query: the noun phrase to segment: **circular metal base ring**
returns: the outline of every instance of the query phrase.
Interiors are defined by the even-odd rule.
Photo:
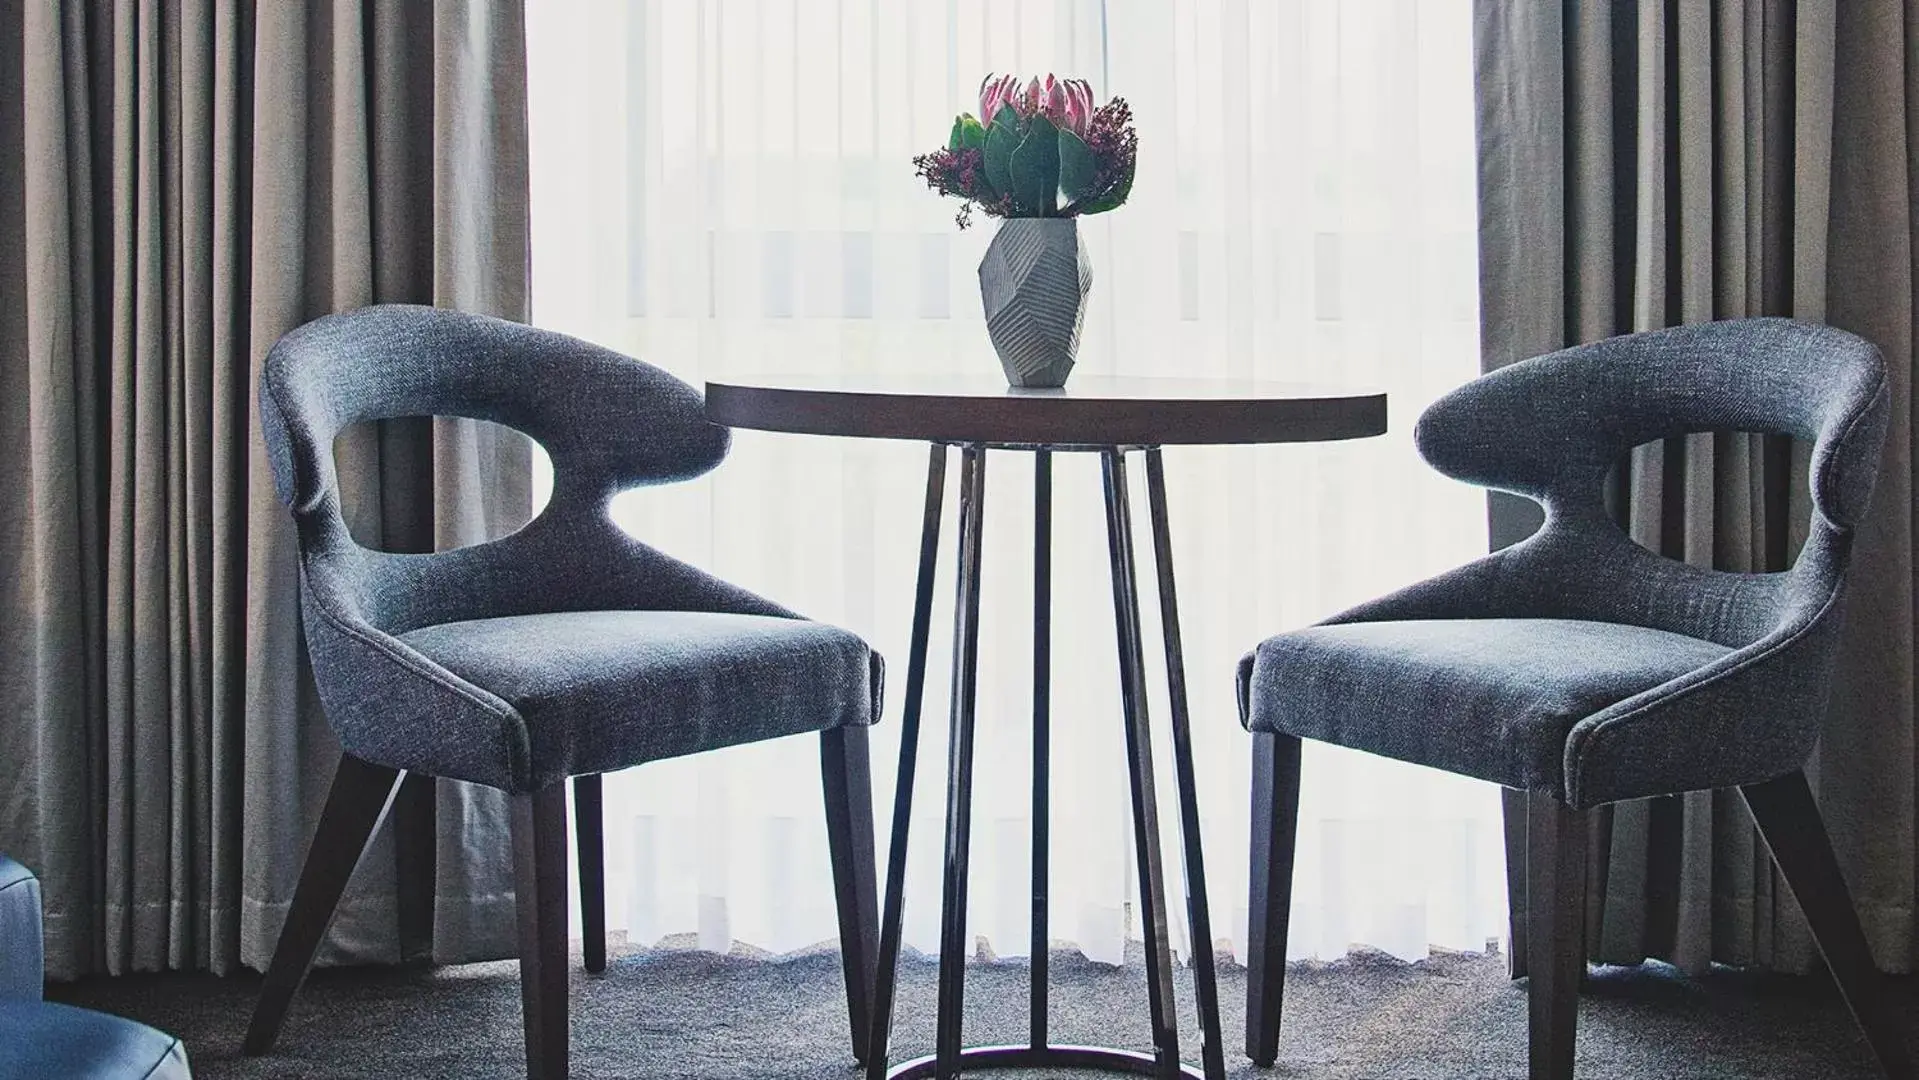
[[[1111,1048],[1069,1045],[1059,1046],[1006,1045],[967,1048],[960,1051],[961,1071],[1020,1068],[1053,1068],[1099,1070],[1152,1077],[1159,1075],[1163,1067],[1155,1056],[1138,1052]],[[888,1080],[920,1080],[936,1076],[936,1056],[928,1055],[895,1066],[888,1074]],[[1180,1062],[1178,1075],[1191,1080],[1204,1080],[1203,1072]]]

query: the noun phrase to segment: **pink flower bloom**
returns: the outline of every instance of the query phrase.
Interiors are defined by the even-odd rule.
[[[1013,104],[1012,97],[1017,86],[1017,78],[1011,75],[1001,76],[989,75],[982,83],[980,95],[980,111],[979,118],[982,124],[990,124],[1001,107]]]
[[[1090,86],[1083,80],[1070,80],[1062,83],[1063,104],[1054,120],[1060,126],[1072,131],[1077,135],[1084,137],[1093,110]]]
[[[1067,114],[1067,92],[1065,84],[1055,81],[1054,75],[1048,74],[1044,88],[1045,100],[1044,113],[1057,124],[1063,121]]]
[[[988,74],[981,84],[979,94],[979,120],[989,125],[1002,107],[1011,107],[1022,121],[1036,115],[1044,115],[1056,125],[1084,137],[1088,131],[1097,108],[1090,83],[1082,79],[1061,79],[1050,73],[1043,79],[1034,75],[1023,86],[1018,76]]]

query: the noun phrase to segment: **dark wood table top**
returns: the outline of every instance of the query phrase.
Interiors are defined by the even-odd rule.
[[[974,376],[876,375],[840,376],[779,376],[719,379],[706,383],[706,413],[713,421],[733,427],[793,433],[1019,446],[1088,446],[1203,445],[1333,441],[1380,435],[1387,429],[1387,397],[1382,391],[1279,382],[1075,375],[1063,389],[1009,388],[997,373]]]

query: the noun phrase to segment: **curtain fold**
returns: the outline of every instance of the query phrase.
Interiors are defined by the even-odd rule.
[[[0,9],[0,338],[0,491],[0,604],[0,847],[37,870],[46,884],[48,973],[266,966],[338,753],[319,710],[300,643],[293,535],[260,447],[253,403],[259,364],[282,332],[326,312],[382,301],[436,303],[523,319],[526,313],[527,178],[522,7],[511,0],[425,5],[354,1],[255,4],[223,0],[19,0]],[[350,521],[363,541],[399,551],[471,542],[516,526],[528,513],[528,453],[520,437],[468,421],[399,420],[352,432],[337,446]],[[431,952],[447,960],[512,954],[511,897],[499,800],[449,783],[400,809],[400,842],[429,854],[430,872],[396,875],[390,838],[361,867],[323,959],[395,959],[402,953],[396,892],[437,891]]]
[[[1912,970],[1915,845],[1914,620],[1911,390],[1914,354],[1915,95],[1919,5],[1808,0],[1523,4],[1478,0],[1476,15],[1483,365],[1489,369],[1570,344],[1680,323],[1772,313],[1828,322],[1874,340],[1889,361],[1896,407],[1872,514],[1861,530],[1848,605],[1847,638],[1822,743],[1809,771],[1880,966],[1900,972]],[[1734,793],[1696,793],[1611,807],[1598,826],[1588,941],[1594,960],[1626,964],[1656,956],[1695,972],[1714,961],[1802,970],[1814,960],[1809,937]],[[1614,509],[1636,540],[1671,557],[1729,570],[1768,571],[1789,566],[1807,516],[1803,449],[1774,438],[1722,433],[1640,447],[1616,477]],[[1537,527],[1537,507],[1502,495],[1489,504],[1494,544],[1512,543]],[[1509,857],[1524,850],[1509,827]]]

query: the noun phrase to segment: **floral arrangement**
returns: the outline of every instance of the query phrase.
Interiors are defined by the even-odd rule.
[[[957,221],[965,229],[974,208],[996,218],[1071,217],[1104,212],[1124,204],[1131,190],[1138,144],[1128,104],[1120,97],[1095,107],[1090,85],[1084,80],[1060,80],[1051,75],[1033,78],[1022,88],[1016,75],[988,75],[980,87],[980,114],[963,113],[955,119],[946,148],[913,158],[917,173],[934,191],[964,200]]]

